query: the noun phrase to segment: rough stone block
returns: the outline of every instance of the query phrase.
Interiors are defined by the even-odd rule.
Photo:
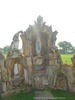
[[[40,77],[36,77],[35,80],[35,87],[36,89],[40,89],[43,88],[43,85]]]
[[[35,56],[37,57],[33,57],[33,64],[35,65],[39,65],[43,64],[43,60],[42,56]]]
[[[66,81],[64,77],[58,77],[56,83],[56,88],[59,89],[63,90],[67,90],[67,86]]]
[[[37,71],[41,71],[45,69],[43,65],[36,65],[35,67],[34,65],[34,70]]]
[[[55,64],[53,60],[49,60],[49,65],[55,65]]]
[[[30,56],[31,54],[31,41],[27,40],[26,40],[24,44],[26,45],[24,47],[23,45],[24,56],[27,57],[25,56]]]
[[[53,54],[51,53],[49,53],[49,59],[52,59],[53,58]]]
[[[44,76],[42,78],[42,82],[44,86],[48,86],[49,82],[48,83],[48,78]]]
[[[56,67],[58,64],[56,59],[55,62]]]
[[[32,66],[32,61],[31,57],[27,57],[27,66]]]

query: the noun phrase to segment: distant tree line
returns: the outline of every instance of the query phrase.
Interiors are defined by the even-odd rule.
[[[73,47],[71,43],[66,41],[62,41],[64,42],[59,42],[58,45],[58,47],[60,54],[70,54],[75,53],[75,47]]]
[[[0,52],[4,53],[2,54],[7,54],[10,48],[10,46],[8,45],[6,46],[3,47],[5,48],[0,48]],[[22,48],[18,50],[22,53],[23,52],[22,49]]]
[[[10,46],[6,45],[8,46],[4,46],[4,48],[0,48],[0,52],[4,53],[2,54],[7,54],[9,50]]]

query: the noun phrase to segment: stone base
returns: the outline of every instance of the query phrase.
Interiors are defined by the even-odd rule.
[[[14,92],[15,94],[15,88],[14,90],[10,90],[0,95],[3,97],[5,97],[13,94]]]

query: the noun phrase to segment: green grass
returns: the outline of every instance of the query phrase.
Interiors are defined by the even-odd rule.
[[[7,54],[3,54],[6,60],[7,57]]]
[[[55,100],[75,100],[75,93],[72,93],[68,91],[58,90],[56,90],[48,88],[48,89],[45,90],[49,92],[54,96]]]
[[[32,92],[28,93],[23,93],[23,92],[16,94],[14,94],[10,96],[4,98],[1,100],[34,100],[35,95],[34,90]]]
[[[61,59],[62,57],[63,64],[72,64],[71,58],[73,57],[73,54],[61,54]]]
[[[44,91],[50,92],[53,96],[54,96],[55,100],[75,100],[75,93],[73,93],[66,91],[60,90],[56,90],[48,88],[47,87]],[[34,90],[30,93],[24,93],[22,92],[17,94],[13,94],[13,95],[8,97],[4,99],[0,99],[1,100],[34,100],[35,94],[35,90]]]
[[[64,100],[75,100],[75,93],[71,93],[67,91],[55,90],[51,90],[52,95],[56,98],[59,98],[55,100],[59,100],[63,99]],[[61,98],[61,99],[60,99],[60,98]]]

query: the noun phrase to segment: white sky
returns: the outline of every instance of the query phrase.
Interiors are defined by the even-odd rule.
[[[19,31],[21,30],[25,31],[28,28],[29,24],[34,24],[34,19],[35,21],[40,14],[42,16],[44,21],[46,21],[47,26],[48,25],[52,25],[53,31],[56,30],[58,31],[57,40],[57,44],[59,41],[63,41],[65,40],[69,42],[71,42],[72,45],[75,46],[75,0],[0,0],[0,47],[4,47],[6,45],[10,45],[14,34]]]

